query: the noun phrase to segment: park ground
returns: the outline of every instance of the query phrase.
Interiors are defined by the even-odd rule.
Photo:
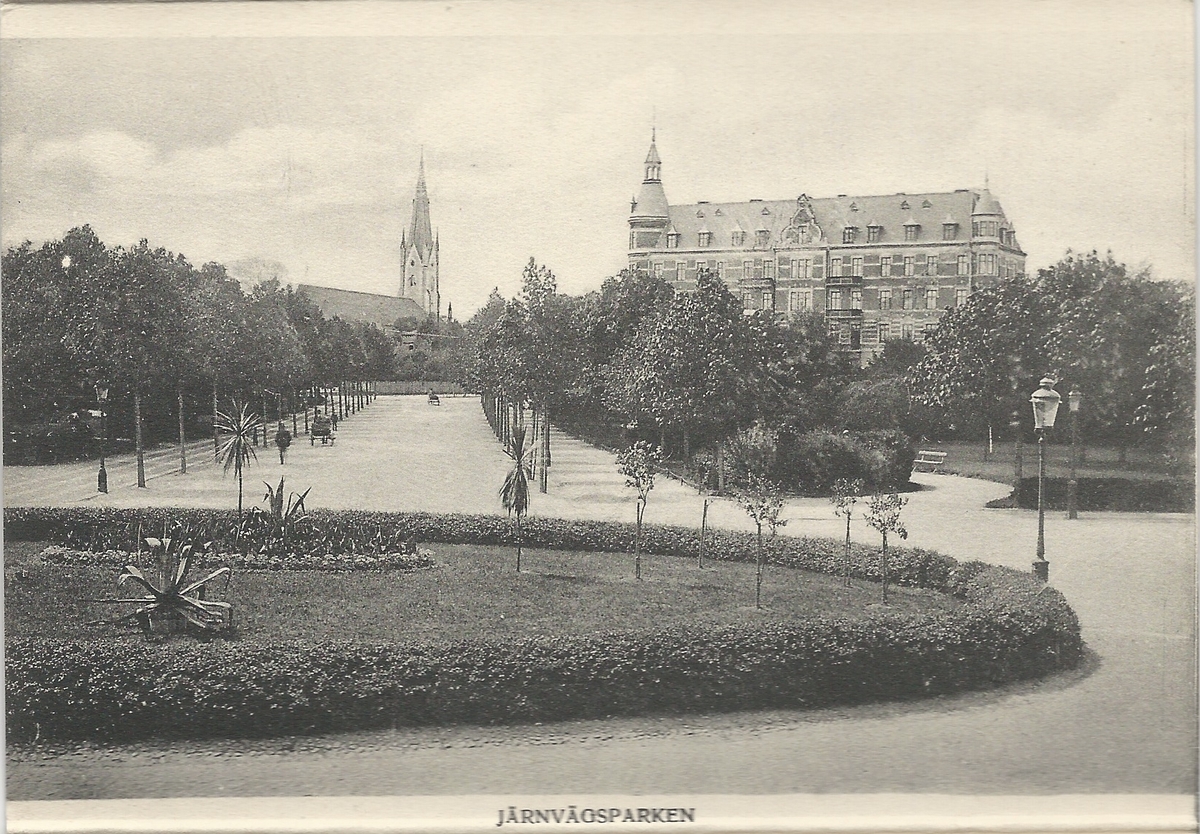
[[[1051,583],[1064,592],[1080,618],[1090,657],[1082,669],[1046,680],[926,702],[825,710],[659,717],[507,728],[440,728],[316,738],[73,749],[9,756],[8,795],[14,800],[148,797],[427,794],[927,793],[952,794],[1194,794],[1196,783],[1195,525],[1189,514],[1082,513],[1074,522],[1055,512],[1045,520]],[[264,481],[286,476],[289,489],[308,489],[310,507],[499,513],[497,490],[510,464],[484,421],[476,398],[444,398],[437,408],[416,397],[385,397],[343,422],[335,446],[309,446],[302,437],[282,467],[270,448],[247,473],[246,503],[258,503]],[[983,507],[1009,491],[1005,484],[941,474],[918,474],[904,514],[910,545],[1028,570],[1036,539],[1036,513]],[[186,475],[154,471],[146,489],[135,488],[129,460],[112,461],[108,496],[95,495],[95,464],[5,469],[5,506],[44,504],[232,507],[237,485],[197,450]],[[609,454],[556,433],[548,494],[533,494],[533,515],[632,521],[633,499]],[[703,496],[664,477],[651,494],[646,521],[699,526]],[[785,507],[786,535],[840,536],[845,529],[824,499],[793,499]],[[731,501],[715,500],[708,521],[724,528],[749,529],[749,520]],[[854,539],[876,542],[863,522],[854,521]]]

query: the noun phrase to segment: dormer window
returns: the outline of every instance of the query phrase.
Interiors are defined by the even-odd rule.
[[[761,212],[762,215],[770,215],[770,211],[768,208],[764,207]]]
[[[850,212],[857,212],[858,208],[855,202],[852,202],[849,207]]]
[[[932,203],[926,198],[922,203],[922,208],[927,209],[932,208]]]
[[[698,245],[701,247],[708,247],[711,245],[712,237],[712,233],[709,231],[702,231],[698,233]]]
[[[957,239],[958,225],[959,224],[951,222],[943,223],[943,240],[949,241]]]
[[[908,211],[910,207],[909,203],[905,199],[900,205],[900,209],[904,211]]]
[[[857,228],[853,226],[846,226],[843,230],[843,244],[853,244],[855,241]]]
[[[905,224],[905,241],[910,242],[917,241],[919,236],[920,225],[912,221]]]
[[[678,248],[680,236],[678,232],[671,232],[667,234],[667,248],[673,249]]]
[[[731,235],[731,245],[739,247],[744,246],[746,234],[744,230],[734,230]]]
[[[766,247],[769,243],[769,237],[770,233],[769,230],[761,229],[756,232],[756,247]]]
[[[881,237],[882,227],[877,224],[872,224],[867,226],[867,243],[876,243],[880,241]]]

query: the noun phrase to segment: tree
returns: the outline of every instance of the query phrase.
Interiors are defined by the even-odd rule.
[[[518,426],[513,430],[511,444],[507,451],[513,461],[513,467],[506,476],[499,492],[502,505],[510,517],[515,517],[517,548],[516,571],[520,572],[522,540],[521,520],[523,515],[527,513],[530,501],[529,487],[525,467],[525,426]]]
[[[763,537],[763,524],[767,525],[773,542],[778,527],[787,523],[779,518],[783,505],[783,492],[778,483],[753,471],[748,477],[745,485],[737,490],[736,494],[738,502],[756,525],[757,543],[755,608],[761,608],[761,592],[766,550]]]
[[[761,608],[761,588],[765,557],[765,547],[763,537],[763,524],[767,525],[773,542],[778,527],[786,523],[779,518],[783,505],[783,489],[772,477],[777,457],[778,434],[760,423],[756,424],[737,433],[728,443],[730,457],[741,484],[735,493],[738,502],[755,523],[757,535],[756,582],[755,608]]]
[[[833,486],[833,493],[830,499],[834,506],[835,515],[846,518],[846,530],[844,554],[844,568],[843,583],[848,587],[850,583],[852,558],[851,557],[851,522],[855,505],[865,486],[861,479],[848,480],[843,478],[836,481]]]
[[[880,568],[882,583],[882,602],[887,603],[888,581],[888,532],[894,533],[902,539],[907,539],[907,531],[899,518],[902,510],[907,503],[907,498],[893,492],[891,493],[876,493],[869,499],[868,510],[864,517],[871,526],[881,533],[882,539],[882,546],[880,558]]]
[[[233,468],[238,481],[238,518],[240,531],[243,505],[243,470],[257,458],[254,449],[254,439],[257,433],[263,426],[260,416],[249,411],[247,404],[234,402],[232,413],[218,412],[218,431],[227,434],[219,448],[217,457],[226,474]]]
[[[638,441],[622,450],[618,456],[618,469],[626,479],[626,486],[636,491],[635,564],[635,579],[641,580],[641,535],[645,508],[649,492],[654,488],[655,472],[662,461],[661,449],[644,441]]]

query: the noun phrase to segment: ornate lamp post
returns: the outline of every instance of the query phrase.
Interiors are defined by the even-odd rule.
[[[1073,388],[1067,395],[1067,400],[1071,417],[1071,444],[1070,475],[1068,483],[1068,519],[1077,519],[1077,473],[1078,451],[1078,414],[1082,399],[1082,393],[1078,390]]]
[[[1053,388],[1056,380],[1050,377],[1044,377],[1040,382],[1040,387],[1031,395],[1038,446],[1038,534],[1036,558],[1032,565],[1033,573],[1043,581],[1048,581],[1048,562],[1045,558],[1044,533],[1045,501],[1044,497],[1045,467],[1044,443],[1046,429],[1053,428],[1061,397]]]
[[[96,383],[95,388],[100,414],[101,427],[100,440],[100,459],[97,480],[97,486],[98,492],[107,494],[108,490],[108,481],[106,469],[105,451],[106,437],[106,417],[105,406],[109,391],[108,386],[103,383]]]

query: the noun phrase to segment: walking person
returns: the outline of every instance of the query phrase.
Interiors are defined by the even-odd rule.
[[[292,441],[292,435],[287,429],[282,421],[280,421],[274,437],[274,441],[279,451],[280,460],[280,464],[284,465],[285,454]]]

